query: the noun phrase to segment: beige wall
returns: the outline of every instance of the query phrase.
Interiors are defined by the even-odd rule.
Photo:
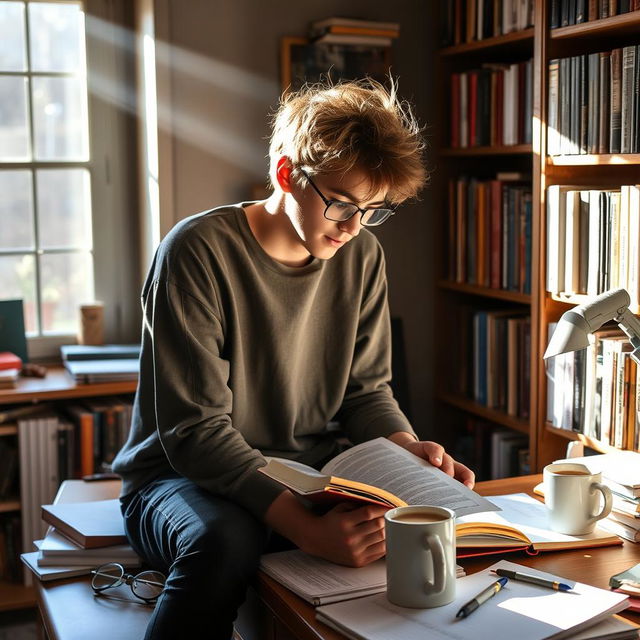
[[[250,198],[250,186],[265,181],[269,110],[277,103],[279,88],[278,48],[281,35],[305,35],[309,22],[337,14],[401,22],[401,39],[394,44],[394,73],[400,77],[400,93],[415,103],[422,123],[429,121],[431,93],[430,84],[432,42],[429,37],[432,3],[421,0],[403,0],[399,2],[364,0],[305,0],[298,2],[279,0],[156,0],[162,22],[156,35],[168,42],[158,42],[159,64],[169,66],[170,104],[159,105],[160,122],[171,129],[170,158],[166,158],[173,182],[165,192],[171,194],[169,206],[175,220],[215,206]],[[428,437],[432,411],[432,281],[430,201],[428,191],[420,204],[403,207],[399,215],[379,232],[387,256],[392,314],[403,317],[409,371],[411,407],[416,430]]]

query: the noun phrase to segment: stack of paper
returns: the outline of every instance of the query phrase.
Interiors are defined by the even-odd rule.
[[[262,571],[313,605],[325,604],[382,592],[386,590],[386,569],[385,560],[381,559],[363,567],[357,568],[342,566],[307,554],[297,549],[262,555],[260,566]],[[456,566],[457,578],[465,574],[461,566]]]
[[[497,579],[489,570],[500,568],[523,571],[553,580],[562,578],[505,561],[502,561],[485,570],[458,580],[456,599],[448,605],[430,609],[410,609],[390,604],[385,593],[319,607],[316,611],[317,619],[338,630],[349,638],[377,640],[467,640],[471,637],[475,640],[554,640],[599,636],[600,628],[593,626],[604,622],[609,630],[631,629],[635,626],[613,619],[611,615],[626,608],[628,599],[625,595],[561,579],[573,585],[572,593],[565,593],[510,579],[506,587],[481,606],[468,617],[458,619],[455,614],[468,602]],[[591,634],[577,635],[590,627]]]
[[[64,366],[78,383],[91,383],[113,381],[129,381],[137,379],[139,368],[139,359],[140,345],[101,345],[97,346],[85,345],[64,345],[60,347]]]
[[[592,472],[601,472],[603,484],[607,485],[613,493],[613,509],[609,517],[599,523],[602,528],[623,538],[635,542],[640,542],[640,453],[624,450],[611,453],[566,459],[557,461],[583,464]]]

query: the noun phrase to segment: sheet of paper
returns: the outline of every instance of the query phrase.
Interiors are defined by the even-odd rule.
[[[457,523],[470,522],[489,522],[510,525],[521,531],[534,543],[542,543],[546,542],[555,543],[564,542],[568,543],[583,540],[592,540],[598,537],[609,537],[609,533],[596,529],[592,534],[581,536],[572,536],[552,531],[550,526],[547,507],[543,503],[523,493],[498,496],[492,496],[487,499],[502,511],[496,512],[477,513],[457,518]]]
[[[389,603],[385,593],[317,608],[318,619],[330,622],[332,626],[345,630],[352,637],[374,640],[461,640],[537,640],[569,638],[573,634],[625,608],[627,599],[621,594],[577,583],[573,593],[565,593],[511,580],[505,588],[481,606],[467,618],[457,619],[456,614],[461,607],[497,579],[489,570],[500,568],[523,571],[548,578],[561,578],[507,561],[500,561],[487,569],[457,581],[457,594],[455,600],[448,605],[431,609],[413,609],[398,607]]]
[[[430,464],[384,438],[378,438],[347,450],[332,460],[323,467],[322,472],[328,475],[332,475],[373,485],[389,491],[411,505],[431,505],[451,508],[457,516],[486,511],[497,510],[496,506],[467,487]]]

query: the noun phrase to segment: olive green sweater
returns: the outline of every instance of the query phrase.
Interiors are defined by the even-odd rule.
[[[264,455],[288,457],[313,465],[334,452],[333,438],[325,428],[334,417],[355,443],[412,429],[390,391],[390,330],[384,257],[377,239],[366,229],[328,260],[314,259],[303,267],[287,267],[269,257],[253,236],[241,204],[214,209],[181,221],[160,244],[142,292],[143,330],[140,372],[130,436],[112,466],[123,477],[123,496],[136,490],[152,479],[173,469],[216,495],[227,497],[261,517],[283,488],[256,470],[265,464]]]

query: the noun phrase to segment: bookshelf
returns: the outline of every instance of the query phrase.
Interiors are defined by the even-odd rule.
[[[138,383],[134,381],[91,384],[77,384],[64,368],[57,366],[49,368],[45,378],[21,378],[15,389],[0,389],[0,412],[15,405],[34,404],[53,401],[62,402],[86,398],[133,394]],[[34,587],[0,579],[0,611],[5,611],[33,607],[36,603]],[[21,512],[21,499],[17,498],[0,501],[0,514]],[[18,437],[17,423],[9,422],[0,425],[0,437]]]
[[[552,185],[571,185],[577,188],[608,190],[638,184],[640,173],[640,153],[616,153],[547,155],[547,133],[549,90],[549,62],[554,59],[575,57],[640,44],[640,10],[554,29],[549,29],[551,1],[533,0],[533,26],[510,33],[465,42],[464,23],[457,33],[458,44],[446,44],[434,55],[436,85],[446,92],[435,114],[434,143],[436,172],[432,183],[435,209],[436,318],[456,318],[468,310],[518,308],[531,316],[529,387],[530,402],[528,418],[516,417],[449,388],[448,379],[458,377],[473,364],[474,352],[470,349],[465,363],[450,346],[460,339],[456,322],[438,322],[435,338],[436,370],[445,372],[436,391],[436,419],[439,429],[434,435],[455,450],[455,438],[462,424],[471,417],[480,418],[497,426],[529,435],[530,472],[537,472],[554,459],[564,457],[568,441],[577,440],[601,452],[612,451],[611,446],[577,432],[558,428],[547,421],[547,380],[543,355],[547,342],[548,323],[556,321],[567,310],[591,297],[581,294],[550,293],[546,291],[547,245],[547,188]],[[450,267],[451,235],[450,180],[464,174],[487,180],[500,171],[528,172],[531,176],[532,208],[530,293],[489,288],[453,280]],[[505,64],[524,61],[528,57],[533,58],[532,140],[526,144],[452,148],[450,133],[452,107],[449,94],[452,75],[479,69],[484,63]],[[455,32],[455,25],[449,32],[438,19],[438,38]],[[499,369],[498,375],[505,377],[507,372]]]

